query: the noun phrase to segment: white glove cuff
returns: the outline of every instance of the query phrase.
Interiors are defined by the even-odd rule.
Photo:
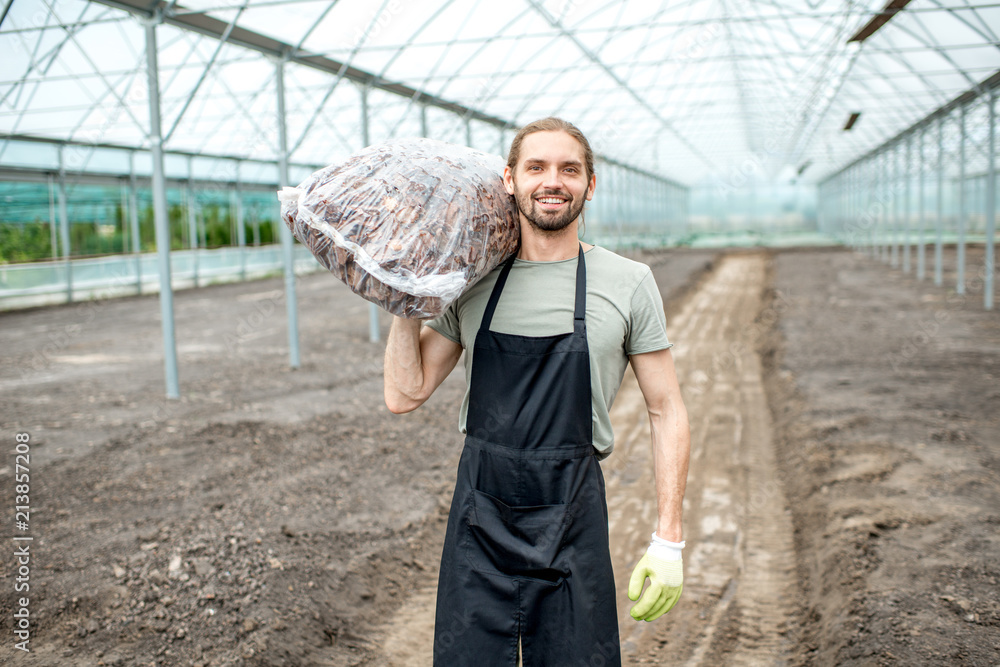
[[[673,542],[665,540],[657,536],[655,532],[651,535],[651,542],[648,549],[648,553],[662,560],[676,561],[682,559],[682,550],[685,546],[687,542]]]

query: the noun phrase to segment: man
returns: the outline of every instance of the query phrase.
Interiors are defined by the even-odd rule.
[[[451,371],[465,349],[467,390],[459,421],[466,437],[441,560],[433,662],[439,667],[514,665],[521,649],[526,665],[621,665],[614,582],[608,543],[608,519],[603,478],[598,461],[609,454],[614,440],[608,412],[630,361],[649,410],[659,519],[649,548],[632,573],[629,589],[635,619],[652,620],[673,607],[682,591],[682,507],[689,457],[689,430],[666,334],[662,302],[649,268],[577,239],[585,202],[592,199],[596,185],[591,147],[579,129],[562,119],[548,118],[526,125],[513,140],[504,175],[505,189],[517,199],[522,242],[516,255],[461,296],[443,315],[427,324],[395,317],[388,339],[385,363],[385,402],[393,413],[404,413],[420,407]],[[652,582],[639,600],[647,576]]]

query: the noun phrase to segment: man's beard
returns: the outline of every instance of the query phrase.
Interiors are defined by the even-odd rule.
[[[575,200],[565,193],[560,191],[543,191],[538,193],[538,197],[551,196],[565,197],[567,201],[566,209],[558,213],[545,211],[539,208],[531,193],[516,192],[515,198],[519,210],[535,229],[548,232],[558,232],[569,226],[581,213],[585,204],[585,198]]]

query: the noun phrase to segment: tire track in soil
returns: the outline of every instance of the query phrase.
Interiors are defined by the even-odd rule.
[[[605,463],[624,662],[635,664],[681,663],[689,665],[779,665],[788,663],[794,642],[789,633],[798,608],[798,592],[794,577],[795,558],[791,518],[777,472],[770,416],[763,387],[761,362],[754,349],[754,323],[763,308],[762,296],[767,280],[765,253],[734,253],[722,258],[669,324],[673,353],[691,423],[692,453],[685,504],[685,591],[677,607],[653,623],[635,622],[628,614],[633,603],[627,598],[628,578],[655,527],[656,513],[648,421],[642,397],[632,373],[628,372],[612,413],[617,442],[615,453]]]
[[[791,519],[776,469],[770,418],[763,387],[761,364],[747,331],[761,311],[767,260],[765,253],[725,255],[704,278],[669,324],[673,352],[692,426],[692,458],[685,504],[685,592],[675,610],[653,623],[638,623],[629,616],[628,579],[655,526],[656,510],[648,420],[642,395],[630,370],[626,374],[611,414],[617,439],[615,453],[602,464],[607,485],[612,555],[616,579],[624,664],[657,664],[666,659],[694,666],[716,664],[724,652],[727,665],[779,665],[787,663],[794,640],[788,635],[798,607]],[[390,666],[426,667],[432,651],[437,571],[433,572],[399,609],[381,641]]]

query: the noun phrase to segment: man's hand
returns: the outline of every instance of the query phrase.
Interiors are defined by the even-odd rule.
[[[630,611],[631,616],[637,620],[652,621],[671,610],[680,598],[683,586],[683,564],[680,553],[685,543],[674,543],[663,540],[654,533],[649,547],[632,572],[628,589],[628,596],[633,601],[640,600]],[[647,576],[650,580],[650,585],[639,599]]]

